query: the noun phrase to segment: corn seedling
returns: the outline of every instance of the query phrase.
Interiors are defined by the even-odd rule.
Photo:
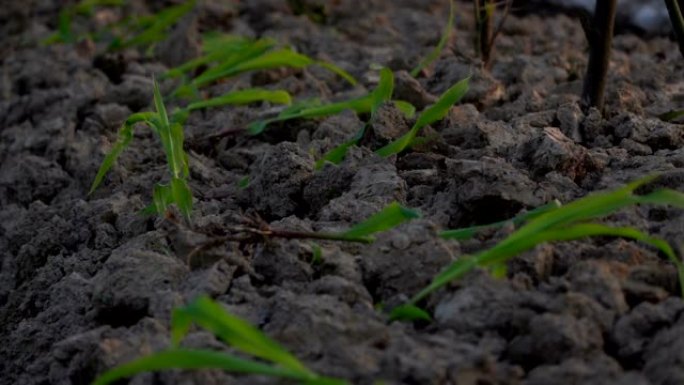
[[[219,304],[204,295],[186,306],[175,310],[172,317],[171,328],[172,347],[114,368],[106,372],[94,381],[92,385],[106,385],[121,379],[145,372],[175,369],[220,369],[239,374],[261,375],[290,380],[307,385],[343,385],[348,383],[343,380],[321,376],[309,369],[292,354],[275,341],[247,322],[229,313]],[[180,347],[180,343],[189,331],[193,323],[214,334],[226,344],[241,353],[255,358],[243,358],[231,353],[197,349],[188,349]]]
[[[126,4],[126,0],[84,0],[71,7],[67,7],[60,12],[57,31],[42,42],[44,44],[67,43],[74,43],[87,37],[98,41],[103,34],[114,35],[107,49],[114,50],[135,47],[146,47],[150,49],[158,42],[166,38],[171,27],[177,23],[184,16],[193,10],[196,4],[196,0],[190,0],[184,3],[166,8],[154,15],[135,17],[129,17],[119,22],[107,25],[103,31],[99,31],[77,35],[73,30],[72,24],[75,16],[90,16],[96,7],[109,6],[122,6]]]
[[[134,31],[130,37],[118,37],[113,40],[108,48],[113,50],[134,47],[151,47],[156,43],[165,39],[168,35],[168,31],[184,16],[193,10],[196,4],[196,0],[189,0],[184,3],[166,8],[154,15],[135,18],[123,23],[120,27],[125,31]]]
[[[393,87],[393,75],[387,68],[381,71],[381,78],[379,83],[375,90],[361,97],[343,101],[320,105],[310,102],[296,103],[280,112],[276,117],[251,123],[248,127],[248,132],[253,135],[261,134],[270,124],[296,119],[309,119],[320,118],[335,115],[347,110],[351,110],[359,114],[372,112],[374,107],[380,99],[385,100],[388,89],[391,95]],[[402,101],[394,101],[395,105],[406,114],[411,114],[414,110],[410,104]]]
[[[399,138],[376,151],[377,154],[383,157],[387,157],[393,155],[398,154],[413,145],[415,139],[420,130],[426,126],[442,119],[446,116],[453,105],[459,102],[468,91],[469,83],[469,77],[458,82],[442,94],[436,102],[436,103],[426,108],[418,117],[415,123],[410,130]]]
[[[186,220],[189,219],[192,206],[192,195],[186,180],[189,178],[188,158],[183,148],[184,142],[183,125],[189,114],[193,111],[226,105],[235,105],[251,103],[257,101],[268,101],[276,103],[291,103],[291,98],[287,92],[256,89],[249,89],[232,92],[222,96],[189,104],[186,108],[177,110],[169,116],[163,101],[158,85],[155,80],[154,85],[154,102],[157,112],[142,112],[131,115],[124,123],[118,134],[118,139],[112,150],[108,153],[98,171],[90,190],[91,195],[100,184],[119,156],[130,144],[133,138],[134,127],[138,124],[146,124],[160,137],[171,176],[170,184],[156,184],[153,193],[153,204],[147,208],[144,212],[163,214],[171,204],[175,204],[182,213]]]
[[[650,177],[632,183],[615,191],[596,193],[570,203],[564,206],[553,208],[531,218],[526,224],[493,247],[472,256],[463,256],[446,268],[432,280],[431,284],[411,298],[409,303],[396,309],[393,315],[397,318],[406,318],[406,314],[414,314],[418,303],[432,293],[476,268],[486,268],[498,275],[505,273],[505,263],[517,255],[540,244],[574,240],[595,236],[608,236],[632,239],[654,247],[664,254],[676,267],[679,275],[680,287],[684,296],[684,265],[671,246],[664,240],[649,235],[631,227],[614,227],[589,221],[607,216],[629,206],[641,204],[670,205],[679,208],[684,208],[684,194],[670,189],[659,189],[645,195],[635,195],[634,190],[655,179]]]
[[[202,73],[177,89],[173,95],[184,97],[195,95],[200,88],[231,77],[247,72],[284,67],[293,68],[303,68],[313,65],[318,65],[340,76],[352,85],[356,85],[356,80],[348,73],[334,64],[313,59],[307,56],[296,52],[289,48],[277,48],[275,42],[270,39],[262,39],[252,40],[233,36],[209,35],[204,39],[203,50],[203,55],[167,72],[164,77],[176,78],[200,67],[208,67]]]
[[[470,239],[483,232],[495,230],[502,228],[509,224],[516,226],[518,226],[545,213],[561,206],[560,202],[557,200],[552,201],[552,202],[521,214],[513,218],[506,220],[484,225],[473,226],[465,228],[441,231],[439,235],[444,239],[463,240]]]
[[[78,3],[71,6],[64,7],[59,13],[57,31],[42,41],[42,45],[58,44],[56,43],[72,44],[77,42],[89,34],[77,34],[73,29],[72,24],[74,19],[78,16],[91,16],[94,11],[97,7],[110,6],[123,6],[126,0],[83,0]]]
[[[455,5],[454,0],[450,0],[450,7],[448,20],[441,37],[434,49],[424,58],[420,62],[416,67],[412,69],[410,73],[413,77],[417,77],[426,67],[430,66],[433,62],[439,58],[452,33],[454,27],[455,13]]]
[[[375,90],[370,93],[371,103],[371,112],[369,120],[360,128],[351,140],[345,142],[329,151],[325,154],[316,163],[315,168],[320,169],[327,163],[338,164],[343,161],[349,148],[357,144],[362,138],[369,124],[374,121],[377,111],[382,104],[391,100],[394,88],[394,77],[392,71],[386,68],[382,68],[380,72],[380,80]],[[403,109],[405,114],[412,114],[416,109],[410,110]],[[410,103],[409,106],[413,107]]]
[[[510,11],[512,0],[505,0],[503,13],[495,27],[495,16],[497,5],[496,0],[473,0],[474,8],[474,15],[476,27],[475,39],[474,43],[475,47],[475,51],[480,57],[485,68],[489,68],[491,62],[491,58],[495,42],[499,34]]]
[[[663,114],[659,115],[659,118],[664,121],[668,122],[676,120],[681,118],[684,117],[684,109],[680,110],[673,110]]]

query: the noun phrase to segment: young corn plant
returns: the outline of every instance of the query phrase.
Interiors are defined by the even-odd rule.
[[[75,18],[80,16],[87,17],[92,15],[96,8],[108,6],[114,7],[123,6],[126,0],[83,0],[78,3],[71,6],[67,6],[62,9],[59,14],[58,19],[57,31],[42,41],[42,45],[48,45],[60,43],[67,44],[72,44],[77,42],[86,37],[90,36],[90,34],[80,34],[74,31],[72,24]]]
[[[448,20],[440,39],[435,47],[426,57],[421,60],[417,66],[412,69],[410,73],[413,77],[417,77],[424,69],[430,66],[433,62],[439,58],[444,48],[448,42],[454,28],[455,14],[455,5],[454,0],[450,0],[450,7]]]
[[[105,157],[91,186],[89,194],[93,193],[102,182],[104,178],[122,152],[129,146],[133,138],[133,130],[137,124],[144,124],[151,128],[160,138],[166,156],[170,174],[170,182],[166,184],[157,184],[153,191],[153,204],[147,208],[144,212],[161,214],[165,213],[170,205],[175,205],[180,211],[186,220],[189,220],[192,207],[192,194],[187,182],[189,177],[188,157],[184,150],[184,140],[183,125],[191,112],[202,109],[228,105],[236,105],[262,101],[287,104],[291,103],[291,97],[287,92],[258,89],[248,89],[236,91],[214,98],[195,102],[169,115],[165,106],[158,84],[154,80],[154,104],[157,112],[142,112],[131,115],[124,123],[118,133],[118,138],[112,149]]]
[[[292,354],[275,341],[247,322],[229,313],[219,304],[204,295],[185,307],[175,310],[172,316],[171,331],[172,346],[166,350],[152,354],[114,368],[106,372],[96,379],[92,385],[107,385],[121,379],[145,372],[175,369],[195,370],[202,369],[219,369],[238,374],[262,375],[287,380],[306,385],[344,385],[349,383],[344,380],[322,376],[309,369]],[[253,358],[244,358],[231,353],[209,350],[184,348],[180,346],[181,341],[188,333],[193,323],[214,334],[228,346],[239,352]]]
[[[361,97],[343,101],[330,103],[322,105],[311,101],[305,101],[300,103],[296,103],[280,112],[277,116],[267,119],[254,122],[249,125],[247,129],[248,133],[255,135],[262,133],[268,126],[275,123],[298,119],[312,119],[326,117],[338,114],[346,110],[350,110],[360,114],[372,112],[373,108],[378,105],[378,101],[390,100],[394,80],[393,75],[389,69],[382,69],[380,73],[380,81],[375,90]],[[410,104],[404,101],[394,100],[393,104],[408,116],[412,115],[416,109]]]
[[[182,77],[201,67],[206,68],[202,73],[183,84],[174,92],[174,96],[181,97],[192,97],[198,94],[200,88],[246,72],[265,70],[283,67],[299,69],[314,65],[322,67],[336,74],[354,86],[357,82],[351,75],[339,67],[331,63],[313,59],[288,48],[278,48],[273,40],[265,38],[255,40],[227,35],[219,35],[211,34],[205,37],[203,47],[203,55],[167,72],[164,76],[170,78]]]
[[[74,6],[65,8],[60,13],[58,23],[58,30],[42,42],[45,44],[65,43],[71,44],[85,38],[89,38],[98,41],[105,37],[111,40],[108,46],[109,51],[135,47],[152,49],[155,44],[165,39],[168,35],[169,30],[184,16],[193,10],[196,5],[196,0],[190,0],[180,4],[166,8],[157,13],[152,15],[128,17],[118,22],[107,25],[103,30],[79,34],[74,33],[72,24],[76,16],[91,16],[96,7],[111,6],[124,6],[128,0],[83,0]]]
[[[383,103],[391,101],[394,88],[394,77],[392,71],[386,68],[382,68],[380,72],[380,80],[377,87],[369,94],[370,102],[370,118],[365,122],[351,139],[337,146],[323,155],[315,164],[316,170],[321,169],[326,163],[334,164],[338,164],[342,162],[346,156],[346,154],[351,147],[357,144],[362,139],[367,128],[375,119],[377,111]],[[395,101],[395,106],[397,106],[403,111],[406,116],[412,117],[415,112],[415,108],[408,103],[400,101]]]
[[[113,26],[114,29],[122,31],[109,45],[109,50],[116,50],[134,47],[146,47],[151,48],[157,43],[165,39],[168,35],[169,30],[180,21],[180,19],[191,12],[196,6],[196,0],[188,0],[186,2],[166,8],[156,14],[148,16],[142,16],[128,19],[117,25]]]
[[[429,285],[411,298],[410,302],[393,310],[392,317],[396,319],[424,319],[427,312],[417,307],[418,303],[437,290],[477,268],[487,268],[496,275],[505,274],[506,262],[523,252],[531,249],[540,244],[574,240],[597,236],[608,236],[632,239],[649,245],[657,249],[675,265],[678,271],[680,288],[684,297],[684,265],[670,244],[664,240],[647,234],[635,228],[629,227],[614,227],[591,221],[610,215],[628,206],[642,204],[668,205],[684,209],[684,194],[670,189],[659,189],[644,195],[638,195],[634,193],[636,189],[654,180],[654,176],[634,182],[614,191],[592,194],[563,206],[549,205],[540,210],[532,211],[518,222],[526,222],[522,227],[491,248],[471,256],[464,256],[447,267],[433,279]],[[451,230],[442,232],[441,237],[448,238],[468,237],[473,233],[472,229],[455,231]]]
[[[470,78],[465,78],[455,84],[442,94],[434,104],[426,108],[418,117],[415,123],[410,130],[399,138],[376,151],[377,154],[383,157],[387,157],[400,153],[413,145],[419,132],[422,128],[442,119],[446,116],[453,105],[459,102],[468,91]]]

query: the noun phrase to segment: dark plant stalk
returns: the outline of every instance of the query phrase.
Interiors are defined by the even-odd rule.
[[[608,69],[611,55],[611,49],[615,20],[617,4],[617,0],[597,0],[596,6],[590,32],[588,32],[590,52],[586,75],[584,81],[582,96],[582,102],[585,107],[595,107],[602,111],[604,103],[604,94]]]
[[[682,13],[681,7],[679,3],[684,4],[684,1],[680,0],[665,0],[668,11],[673,29],[675,35],[679,45],[679,49],[683,57],[684,55],[684,17]]]
[[[493,5],[493,0],[474,0],[474,15],[476,23],[475,46],[475,50],[479,55],[483,63],[486,67],[490,60],[491,49],[490,44],[493,35],[492,24],[493,12],[489,11],[488,8]]]

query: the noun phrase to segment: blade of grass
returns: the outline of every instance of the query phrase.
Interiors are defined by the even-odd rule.
[[[510,223],[517,226],[529,220],[537,217],[542,214],[555,209],[561,206],[560,202],[557,199],[547,204],[526,212],[520,214],[513,218],[489,224],[468,227],[459,229],[447,230],[440,232],[439,236],[446,239],[463,240],[472,238],[481,231],[501,228]]]
[[[430,314],[426,311],[414,305],[408,304],[404,305],[398,306],[393,309],[390,314],[390,321],[415,321],[419,320],[428,321],[432,321]]]
[[[441,95],[437,102],[423,111],[418,118],[416,122],[410,130],[401,137],[376,151],[377,154],[383,157],[387,157],[401,152],[408,147],[409,147],[420,130],[424,127],[434,122],[442,119],[449,111],[454,104],[461,100],[468,90],[470,77],[458,82]]]
[[[380,211],[364,221],[354,226],[342,234],[346,237],[368,237],[375,233],[387,230],[395,227],[408,220],[419,218],[420,214],[416,211],[402,206],[397,202],[393,202]]]
[[[454,0],[450,0],[450,4],[449,17],[447,23],[440,39],[438,43],[432,51],[410,72],[411,76],[416,77],[420,74],[421,71],[433,63],[437,59],[439,58],[441,54],[444,47],[448,41],[452,31],[454,29],[455,9],[455,5]]]
[[[372,97],[370,94],[363,97],[345,101],[337,102],[309,108],[304,108],[297,112],[291,112],[284,115],[282,114],[277,117],[251,123],[248,127],[248,132],[253,135],[257,135],[264,131],[269,124],[295,119],[308,119],[324,117],[338,114],[346,110],[351,110],[360,113],[364,113],[369,112],[372,107]]]
[[[147,46],[161,40],[166,37],[166,30],[175,24],[195,7],[196,0],[189,0],[184,3],[166,8],[157,14],[151,19],[152,23],[141,32],[129,39],[122,41],[119,46],[110,48],[125,48],[137,46]]]
[[[221,369],[235,373],[248,374],[255,374],[310,382],[313,378],[300,372],[284,368],[267,365],[262,363],[237,357],[229,354],[205,350],[177,349],[171,349],[146,356],[115,368],[105,373],[96,379],[92,385],[107,385],[120,379],[132,376],[139,373],[172,369]]]
[[[346,71],[335,64],[323,61],[316,61],[315,64],[337,75],[346,81],[351,85],[354,86],[358,84],[357,80],[350,74]]]
[[[676,120],[680,118],[684,117],[684,109],[680,109],[682,110],[673,110],[658,116],[661,120],[668,122]]]
[[[625,237],[646,243],[659,249],[677,266],[680,276],[680,281],[684,283],[684,265],[678,258],[669,244],[664,241],[629,227],[614,227],[591,223],[578,223],[608,215],[626,206],[643,203],[670,205],[684,209],[684,194],[671,190],[663,189],[641,196],[632,194],[637,188],[653,180],[656,177],[646,177],[614,191],[593,194],[550,211],[542,213],[531,220],[520,229],[493,247],[472,257],[463,258],[455,262],[434,278],[431,284],[413,297],[410,303],[414,304],[433,292],[478,266],[489,266],[501,264],[516,255],[532,248],[541,243],[562,241],[600,235]]]
[[[263,70],[281,67],[302,68],[314,63],[314,61],[308,57],[297,53],[289,49],[282,49],[268,52],[262,49],[265,47],[256,46],[247,54],[240,58],[232,60],[228,63],[224,63],[207,71],[193,80],[192,84],[199,87],[209,84],[219,79],[230,77],[245,72],[256,70]],[[253,54],[259,52],[258,56]],[[251,58],[243,57],[247,56]]]
[[[393,103],[397,109],[399,109],[406,117],[406,118],[410,119],[414,118],[416,112],[416,108],[410,103],[405,101],[399,100],[393,100]]]
[[[89,195],[93,193],[101,183],[108,172],[116,161],[119,156],[129,145],[133,137],[133,128],[135,124],[148,121],[156,114],[148,112],[132,114],[124,123],[118,133],[118,139],[111,151],[107,154],[100,167],[89,191]]]
[[[279,90],[273,91],[264,89],[254,88],[231,92],[221,96],[189,104],[187,108],[190,111],[227,105],[241,105],[261,101],[266,101],[278,104],[291,104],[292,100],[290,95],[285,91]]]
[[[220,337],[223,341],[241,351],[278,364],[287,369],[312,378],[316,376],[295,357],[274,341],[250,324],[241,319],[231,315],[218,304],[212,301],[207,297],[200,297],[186,307],[175,311],[185,313],[185,316],[178,316],[174,317],[175,322],[179,319],[183,321],[180,325],[172,325],[172,331],[177,339],[180,334],[177,328],[187,329],[187,318]]]
[[[391,70],[387,68],[382,68],[380,72],[380,80],[377,87],[370,93],[371,103],[371,118],[365,123],[364,123],[351,140],[345,142],[329,151],[320,159],[315,163],[315,169],[318,170],[322,168],[325,163],[339,164],[343,161],[349,148],[357,144],[362,138],[369,124],[375,119],[376,113],[382,104],[391,100],[394,89],[394,76]],[[415,108],[407,102],[401,102],[404,109],[408,109],[409,105],[415,113]],[[400,101],[394,101],[395,105]]]

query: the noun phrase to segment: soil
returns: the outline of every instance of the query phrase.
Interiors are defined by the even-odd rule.
[[[206,293],[262,329],[316,371],[360,384],[583,384],[659,385],[684,383],[684,307],[674,267],[652,248],[623,239],[605,238],[541,246],[512,260],[504,280],[479,271],[431,296],[425,306],[434,316],[434,323],[391,323],[381,309],[401,303],[421,288],[449,262],[500,241],[512,228],[459,243],[440,239],[436,231],[501,220],[555,199],[565,202],[657,172],[663,175],[657,184],[684,192],[684,126],[657,120],[656,115],[684,105],[684,62],[674,42],[665,37],[642,38],[629,32],[615,37],[605,112],[582,110],[578,101],[588,48],[579,22],[561,13],[511,15],[499,37],[491,71],[483,71],[471,48],[473,26],[468,5],[459,3],[458,29],[441,58],[415,80],[407,72],[438,42],[448,9],[447,0],[302,1],[325,14],[322,20],[294,14],[282,0],[208,1],[176,27],[150,58],[132,50],[110,55],[89,44],[42,46],[34,43],[55,29],[59,0],[5,2],[0,9],[0,265],[0,385],[84,385],[109,368],[168,346],[170,310]],[[105,153],[110,149],[120,124],[132,112],[151,108],[151,76],[198,54],[197,35],[215,29],[250,36],[270,36],[311,56],[333,61],[361,80],[357,90],[322,69],[278,70],[245,75],[208,90],[215,96],[233,87],[259,86],[287,90],[298,98],[342,99],[374,87],[377,77],[373,62],[390,66],[397,77],[396,97],[423,107],[455,82],[472,73],[472,87],[465,100],[426,133],[435,139],[423,148],[384,160],[371,151],[406,131],[411,123],[390,105],[384,106],[369,134],[341,165],[315,171],[314,163],[320,154],[349,139],[362,123],[351,111],[322,120],[286,122],[257,137],[230,136],[208,141],[201,139],[219,131],[246,125],[272,108],[264,105],[224,108],[193,114],[185,127],[195,202],[191,229],[178,229],[162,219],[140,216],[139,211],[150,201],[153,184],[165,177],[164,154],[150,130],[140,130],[104,183],[91,197],[86,194]],[[369,246],[321,241],[322,262],[312,263],[312,241],[272,239],[242,248],[230,243],[201,255],[189,265],[184,257],[189,249],[245,213],[257,213],[277,229],[330,231],[348,228],[395,200],[421,211],[424,217],[382,234]],[[608,223],[631,225],[680,245],[684,229],[684,211],[643,206],[610,216]],[[211,371],[146,373],[130,379],[129,384],[275,384],[278,380]],[[188,346],[221,347],[211,335],[197,330],[188,337]],[[161,9],[168,1],[132,2],[139,11]],[[238,185],[247,176],[248,188]]]

